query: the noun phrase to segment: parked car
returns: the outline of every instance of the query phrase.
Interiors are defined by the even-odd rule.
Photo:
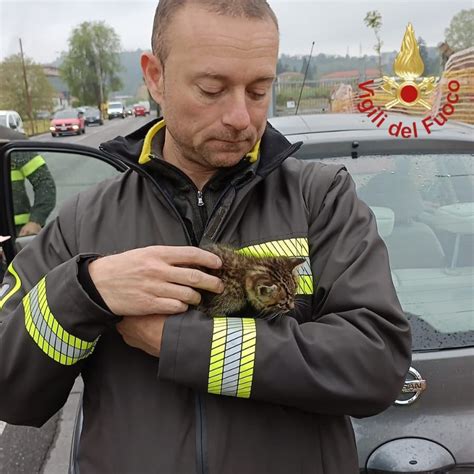
[[[55,113],[51,121],[50,130],[52,136],[55,137],[63,135],[74,134],[78,135],[85,133],[85,122],[84,113],[76,109],[67,109],[58,111]]]
[[[353,178],[359,197],[370,206],[375,216],[380,234],[387,245],[394,284],[401,304],[411,324],[413,337],[413,360],[402,392],[393,406],[379,415],[364,419],[354,419],[353,424],[358,447],[360,471],[370,473],[435,473],[474,472],[474,444],[472,439],[474,422],[473,398],[474,362],[474,126],[451,122],[425,136],[409,140],[391,136],[388,132],[388,125],[378,128],[365,116],[356,114],[331,114],[282,117],[270,119],[273,126],[284,133],[291,142],[304,141],[296,156],[305,160],[315,160],[346,166]],[[406,121],[406,116],[391,115],[391,122]]]
[[[25,134],[24,126],[22,119],[18,113],[18,112],[11,110],[0,110],[0,125],[17,131],[20,133]]]
[[[108,102],[107,111],[109,120],[119,117],[124,118],[126,117],[125,109],[124,105],[120,102]]]
[[[135,117],[142,116],[146,116],[146,110],[144,106],[142,105],[135,105],[134,108],[134,115]]]
[[[358,195],[372,208],[380,234],[387,244],[394,285],[413,331],[413,361],[403,389],[393,406],[380,414],[369,418],[353,420],[361,473],[472,473],[474,469],[474,445],[471,434],[474,424],[473,395],[474,365],[474,314],[474,126],[451,122],[422,138],[409,140],[390,136],[387,126],[375,127],[367,117],[355,114],[293,116],[269,119],[272,125],[284,133],[290,142],[302,141],[303,145],[296,154],[299,159],[346,165],[353,178]],[[124,166],[125,162],[102,156],[94,149],[71,144],[50,144],[32,141],[25,146],[51,152],[60,150],[78,154],[85,160],[109,160],[111,166]],[[11,197],[6,187],[0,190],[0,214],[7,217],[0,220],[0,235],[12,235]],[[79,407],[75,425],[69,473],[74,473],[77,450],[81,428],[82,413]],[[21,145],[12,144],[0,150],[0,180],[5,180],[9,172],[9,162],[5,152]],[[3,242],[8,261],[23,246],[21,237]]]
[[[93,125],[94,124],[103,125],[103,120],[100,113],[99,109],[97,108],[88,107],[85,112],[85,122],[87,126]]]

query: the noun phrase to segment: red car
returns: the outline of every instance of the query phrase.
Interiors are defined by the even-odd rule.
[[[146,110],[144,106],[140,105],[135,105],[134,108],[134,115],[135,117],[140,116],[145,116],[146,114]]]
[[[79,135],[85,133],[85,120],[84,113],[76,109],[70,109],[68,110],[62,110],[55,113],[51,121],[50,130],[53,137],[65,134],[75,134]]]

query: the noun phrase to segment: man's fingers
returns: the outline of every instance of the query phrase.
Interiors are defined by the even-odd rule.
[[[171,265],[187,265],[202,266],[210,268],[217,269],[221,267],[222,263],[219,257],[208,251],[199,248],[190,246],[160,246],[159,249],[161,259]]]
[[[205,290],[216,293],[222,293],[224,287],[222,281],[218,278],[212,275],[210,275],[197,269],[184,268],[174,267],[168,276],[168,280],[177,284]]]
[[[156,293],[160,296],[166,296],[166,298],[175,299],[183,302],[189,305],[198,305],[201,300],[201,294],[194,289],[188,286],[184,286],[176,284],[170,283],[162,283],[155,289]]]
[[[169,315],[178,314],[187,311],[189,306],[181,301],[175,299],[159,297],[155,299],[151,308],[151,312],[164,315]]]

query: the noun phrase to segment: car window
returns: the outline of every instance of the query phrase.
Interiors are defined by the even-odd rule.
[[[64,111],[59,111],[54,114],[54,119],[68,118],[72,118],[77,117],[78,113],[76,110],[62,110]]]
[[[13,203],[17,236],[21,231],[22,227],[29,221],[37,221],[42,226],[56,217],[59,210],[66,200],[80,192],[104,180],[121,173],[109,164],[96,159],[91,159],[82,155],[59,152],[38,152],[12,151],[11,156]]]
[[[427,350],[474,345],[474,154],[426,154],[418,155],[363,156],[357,159],[347,158],[324,159],[325,163],[343,164],[351,174],[355,182],[358,196],[370,206],[376,218],[378,229],[387,246],[394,285],[403,309],[412,325],[414,350]]]
[[[17,124],[16,123],[14,116],[10,115],[9,114],[8,120],[9,126],[12,127],[16,127]]]
[[[7,119],[6,115],[0,115],[0,126],[5,126],[6,128],[7,124]]]

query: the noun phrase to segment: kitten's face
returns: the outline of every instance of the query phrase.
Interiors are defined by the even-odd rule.
[[[248,300],[257,310],[265,313],[272,312],[278,312],[285,313],[295,308],[295,297],[298,281],[298,276],[295,267],[304,262],[304,259],[298,258],[286,258],[284,259],[276,259],[264,265],[258,265],[247,272],[245,282],[245,286]]]

